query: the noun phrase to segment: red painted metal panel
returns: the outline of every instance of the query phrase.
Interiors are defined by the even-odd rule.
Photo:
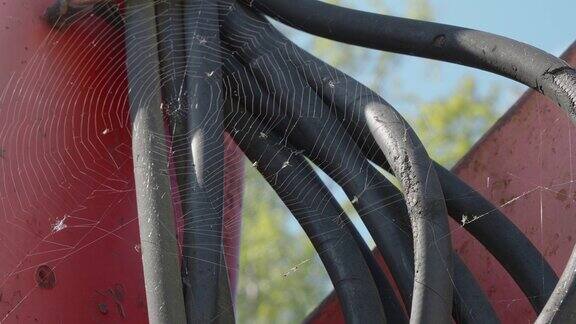
[[[138,232],[132,166],[127,100],[123,36],[95,17],[90,17],[66,30],[59,31],[51,30],[40,17],[53,0],[20,0],[0,2],[0,45],[0,146],[0,323],[97,323],[108,322],[145,323],[147,319]],[[232,287],[236,285],[237,253],[240,223],[239,217],[242,191],[242,157],[230,139],[226,138],[226,175],[225,236]]]
[[[455,168],[455,172],[496,205],[525,233],[553,267],[557,274],[561,274],[573,248],[576,235],[576,211],[574,183],[574,163],[576,155],[571,148],[576,141],[576,130],[565,113],[561,112],[551,101],[535,91],[528,91],[486,135]],[[533,320],[536,316],[523,294],[493,257],[459,226],[454,226],[455,247],[481,283],[503,321],[509,323],[519,320]],[[576,47],[574,44],[563,57],[570,63],[576,65]]]
[[[576,140],[576,130],[566,115],[549,100],[537,92],[529,90],[519,100],[455,167],[453,171],[497,206],[525,233],[551,264],[557,273],[561,274],[573,248],[576,237],[576,196],[575,173],[576,151],[572,149]],[[454,246],[486,292],[503,323],[531,322],[537,317],[522,292],[496,260],[458,224],[451,223]],[[343,323],[336,296],[331,295],[309,317],[310,323]],[[563,57],[571,64],[576,66],[576,45],[572,45]]]

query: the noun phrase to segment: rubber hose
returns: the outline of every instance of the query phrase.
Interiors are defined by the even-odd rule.
[[[349,232],[341,224],[345,215],[326,188],[302,156],[282,143],[272,132],[262,137],[263,129],[260,123],[248,114],[233,113],[227,116],[227,129],[237,144],[277,193],[303,228],[313,244],[325,267],[338,294],[347,323],[385,323],[386,319],[381,305],[376,287],[361,253]]]

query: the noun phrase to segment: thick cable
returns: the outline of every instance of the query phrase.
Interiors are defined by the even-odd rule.
[[[244,102],[258,118],[270,120],[295,146],[309,150],[307,154],[311,160],[342,186],[346,194],[371,232],[398,285],[402,297],[408,308],[411,303],[413,286],[413,249],[396,249],[396,245],[409,241],[410,237],[398,227],[396,213],[383,213],[388,209],[400,208],[396,202],[402,197],[397,191],[395,196],[387,196],[385,190],[389,187],[393,187],[384,177],[368,163],[356,146],[333,118],[327,121],[325,117],[332,116],[329,110],[309,88],[291,88],[290,74],[279,70],[277,64],[265,82],[260,81],[235,58],[230,58],[225,61],[226,68],[238,71],[227,77],[226,85],[232,94]],[[266,82],[275,83],[284,99],[275,100],[266,88]],[[285,102],[291,98],[306,98],[301,102]],[[279,82],[279,75],[286,76],[285,82]],[[261,65],[262,69],[270,65]],[[302,128],[302,123],[306,123],[306,127]]]
[[[462,225],[474,237],[500,262],[525,294],[535,311],[540,312],[558,281],[557,277],[553,269],[527,237],[495,206],[458,177],[437,163],[433,163],[444,193],[449,214],[456,222],[461,223],[463,219],[469,219]],[[275,54],[279,60],[293,64],[307,80],[309,85],[322,97],[327,105],[334,106],[338,118],[346,123],[347,130],[367,157],[390,172],[389,163],[376,144],[367,126],[364,111],[365,105],[372,101],[386,103],[378,95],[357,81],[299,48],[283,36],[258,15],[252,14],[249,18],[235,18],[232,14],[239,11],[230,13],[231,22],[243,19],[244,25],[237,24],[236,42],[240,44],[248,42],[255,43],[269,42],[282,49]],[[258,28],[260,32],[258,42],[245,34],[249,28]]]
[[[557,282],[556,274],[541,254],[519,229],[496,207],[456,176],[436,163],[432,166],[438,174],[444,193],[449,214],[455,221],[462,224],[502,265],[512,277],[525,294],[535,310],[539,312],[550,295],[554,286]],[[338,115],[344,118],[351,118],[355,120],[353,128],[349,132],[361,146],[365,154],[376,163],[384,167],[388,164],[386,157],[374,148],[375,144],[368,129],[364,126],[365,119],[362,115],[364,109],[375,102],[386,104],[383,100],[352,79],[347,77],[337,80],[332,78],[322,80],[319,91],[327,101],[333,102],[338,108]],[[341,92],[348,88],[348,95]]]
[[[378,263],[373,253],[355,226],[351,221],[346,221],[347,228],[358,246],[365,261],[369,269],[378,291],[381,303],[384,309],[385,315],[387,319],[390,323],[401,324],[410,322],[400,302],[396,297],[396,293],[392,287],[382,269]]]
[[[260,135],[265,132],[261,122],[245,113],[231,112],[227,117],[227,129],[238,145],[277,193],[304,229],[318,253],[328,273],[340,299],[347,323],[385,323],[386,321],[375,285],[368,268],[353,238],[343,225],[346,216],[329,192],[301,154],[284,144],[283,140],[268,132],[266,137]]]
[[[354,45],[460,64],[499,74],[524,84],[546,95],[568,113],[573,122],[576,122],[576,71],[564,61],[546,52],[529,45],[501,36],[466,28],[384,15],[345,8],[315,0],[242,0],[251,6],[278,20],[309,33],[330,39]]]
[[[276,113],[286,117],[278,119],[279,128],[283,129],[287,138],[299,148],[304,148],[310,158],[345,188],[350,200],[356,203],[362,201],[366,203],[367,208],[360,208],[359,212],[378,211],[379,197],[371,187],[371,181],[379,175],[367,173],[372,170],[357,147],[346,134],[344,129],[311,89],[296,82],[287,87],[281,85],[295,75],[289,71],[289,66],[282,66],[282,73],[278,72],[281,63],[277,63],[275,69],[276,73],[266,68],[269,63],[265,61],[265,57],[259,57],[247,63],[267,92],[282,88],[282,91],[275,91],[274,100],[281,110]],[[451,252],[446,215],[441,209],[433,209],[442,206],[443,202],[441,195],[430,201],[423,191],[413,191],[408,193],[410,198],[416,198],[418,204],[409,207],[416,245],[414,286],[413,290],[411,320],[416,322],[441,321],[450,320],[452,301],[452,279]],[[414,182],[403,184],[412,188],[424,187],[427,176],[423,173],[416,175],[408,171]],[[445,219],[432,227],[425,225],[432,221],[428,217],[439,217]],[[253,93],[258,86],[251,86],[246,90]],[[413,162],[399,161],[399,163],[408,165]],[[293,101],[295,98],[305,98],[304,101]],[[243,81],[239,84],[249,84],[254,82]],[[431,206],[426,201],[435,202]],[[419,205],[424,200],[424,206]],[[239,51],[240,56],[245,55]]]
[[[215,0],[191,0],[183,2],[184,28],[186,44],[186,69],[187,121],[188,141],[191,151],[191,157],[188,161],[188,168],[193,179],[189,197],[190,212],[185,215],[184,240],[183,251],[185,266],[184,280],[187,313],[189,323],[203,323],[221,319],[222,312],[231,313],[232,307],[230,293],[221,287],[227,284],[226,269],[222,243],[224,150],[223,141],[223,116],[221,90],[221,57],[219,21],[219,6]]]
[[[258,53],[264,53],[282,62],[292,62],[299,59],[283,57],[283,50],[291,50],[291,42],[271,33],[267,24],[256,16],[244,11],[240,7],[236,10],[232,10],[227,13],[224,26],[236,32],[231,34],[231,41],[235,41],[235,50],[242,50],[247,51],[245,44],[256,44],[261,47],[268,42],[273,49],[274,45],[281,50],[275,51],[269,48],[260,48]],[[472,322],[476,319],[482,319],[486,322],[498,322],[495,314],[486,298],[464,265],[458,260],[457,265],[461,275],[457,276],[457,288],[462,292],[455,295],[455,318],[459,318],[461,322]],[[237,95],[250,95],[249,102],[260,103],[265,105],[258,114],[267,117],[281,112],[266,107],[271,99],[262,94],[262,89],[252,81],[245,77],[245,73],[239,72],[232,77],[234,83],[242,86],[236,90]],[[402,203],[398,204],[388,201],[385,206],[390,214],[406,215],[405,207],[402,213]],[[289,83],[297,84],[306,83],[299,80],[297,76],[291,75],[285,71],[275,73],[282,73]],[[382,197],[400,197],[398,191],[391,185],[384,185],[388,192]],[[255,39],[251,34],[247,34],[247,30],[259,30],[259,37]],[[377,240],[377,245],[383,245],[378,240],[378,231],[371,231],[372,236]],[[397,218],[391,217],[396,226],[401,225],[402,221]],[[304,93],[293,96],[297,98],[311,98]],[[397,242],[408,241],[405,237],[401,237]],[[403,263],[410,263],[411,258],[406,258]],[[312,140],[313,145],[318,145],[318,141]],[[309,110],[319,111],[322,109],[308,109]],[[380,217],[381,225],[384,218]],[[275,66],[274,73],[279,67]],[[374,227],[367,224],[369,229]],[[299,138],[310,140],[301,136]],[[393,209],[395,205],[400,208]],[[467,305],[475,306],[468,308]],[[265,83],[269,82],[268,78]],[[411,249],[406,248],[409,252]]]
[[[126,62],[128,75],[130,112],[132,124],[132,145],[135,181],[139,225],[141,241],[141,248],[148,314],[150,323],[185,323],[185,314],[178,258],[178,251],[167,166],[168,162],[162,116],[160,110],[161,103],[158,55],[157,51],[155,11],[153,1],[126,0]]]

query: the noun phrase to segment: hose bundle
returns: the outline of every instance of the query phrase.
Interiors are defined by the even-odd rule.
[[[537,323],[562,323],[574,321],[576,252],[572,256],[560,280],[538,250],[514,224],[491,203],[449,171],[432,160],[412,128],[388,102],[362,84],[301,49],[281,34],[263,15],[315,35],[358,46],[456,63],[498,74],[525,84],[549,97],[576,122],[576,71],[562,60],[529,45],[488,33],[458,27],[351,10],[315,0],[201,0],[125,1],[123,12],[108,1],[59,0],[46,14],[56,26],[93,6],[125,29],[130,106],[132,114],[136,188],[141,235],[148,235],[143,253],[149,315],[155,323],[235,322],[222,244],[223,173],[223,137],[226,130],[283,201],[309,237],[330,276],[348,323],[359,323],[498,323],[497,317],[489,301],[451,246],[448,215],[459,222],[462,215],[486,215],[462,226],[501,263],[539,313]],[[372,235],[392,277],[386,278],[360,234],[313,169],[320,168],[341,187]],[[173,190],[181,196],[185,223],[181,267],[176,263],[177,246],[170,204]],[[178,187],[172,189],[161,166],[169,162],[160,148],[171,143]],[[390,172],[399,180],[400,188],[391,183],[373,164]],[[164,131],[159,108],[162,100],[168,120]],[[395,297],[394,286],[398,289],[400,300]]]

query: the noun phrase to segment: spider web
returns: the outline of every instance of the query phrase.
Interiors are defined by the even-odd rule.
[[[129,89],[125,63],[139,58],[125,55],[125,31],[108,23],[113,14],[98,15],[92,12],[84,12],[65,27],[54,29],[40,22],[39,12],[50,4],[45,0],[41,5],[22,2],[11,9],[20,16],[11,16],[5,32],[16,30],[25,36],[5,36],[15,58],[2,68],[3,75],[0,79],[0,290],[0,322],[46,322],[46,307],[58,309],[48,320],[69,321],[86,312],[97,322],[104,316],[113,319],[145,320],[145,297],[142,283],[140,240],[138,233],[131,144],[129,92],[134,91],[144,93],[142,105],[148,104],[155,90],[151,81],[148,89]],[[566,118],[554,111],[548,102],[534,94],[528,94],[535,98],[528,115],[539,123],[517,136],[530,144],[530,156],[522,165],[496,157],[513,153],[505,150],[515,139],[503,141],[490,158],[473,152],[455,169],[516,222],[521,222],[521,217],[537,219],[536,223],[521,223],[522,229],[545,254],[557,272],[561,272],[572,243],[572,228],[559,226],[568,216],[550,214],[558,209],[557,204],[569,215],[574,198],[572,154],[573,130]],[[317,97],[299,97],[298,88],[311,89],[291,74],[277,75],[286,65],[285,56],[291,49],[290,43],[263,44],[263,23],[252,19],[246,27],[223,40],[249,52],[265,49],[255,67],[264,78],[272,81],[266,86],[274,96],[309,107],[311,102],[320,101]],[[480,282],[504,282],[503,288],[483,287],[504,320],[521,312],[530,319],[535,316],[527,308],[525,298],[497,263],[487,270],[475,271]],[[213,101],[219,100],[222,110],[227,93],[224,87],[237,81],[241,73],[250,73],[249,69],[227,73],[223,68],[204,75],[187,76],[208,81],[222,76],[222,83],[212,82]],[[454,247],[462,254],[481,251],[483,257],[476,260],[469,256],[465,259],[473,269],[482,262],[495,263],[458,225],[453,224],[451,234],[458,237]],[[228,172],[224,183],[229,187],[222,207],[232,213],[242,199],[237,186],[241,172]],[[186,232],[207,232],[205,228],[184,222],[180,209],[182,196],[173,193],[177,240]],[[157,154],[170,157],[170,162],[159,166],[170,177],[173,188],[180,170],[174,168],[175,149],[167,139],[166,144],[155,148]],[[227,136],[225,140],[226,154],[224,168],[235,171],[243,168],[239,150]],[[240,228],[240,220],[224,214],[225,248],[237,243]],[[321,265],[316,257],[299,263],[273,274],[287,277],[301,266]],[[329,197],[319,196],[314,216],[341,220],[344,215],[325,214],[322,207]],[[240,118],[254,102],[240,100],[232,110],[232,119]],[[296,117],[320,120],[331,111],[311,109]],[[231,248],[227,250],[226,266],[242,273],[237,267],[238,252]],[[214,63],[214,49],[207,47],[198,56],[204,58],[195,64]],[[218,51],[223,65],[237,59],[238,52]],[[216,7],[223,17],[237,8],[232,3],[224,2]],[[250,98],[253,84],[240,84],[243,92],[231,94],[239,98]],[[298,155],[303,152],[293,149],[285,135],[275,144]],[[139,78],[154,80],[149,66],[139,66]],[[214,31],[198,25],[197,43],[208,43],[202,34]],[[81,300],[71,300],[69,309],[63,299],[78,293],[75,287],[82,287]],[[157,48],[142,48],[141,57],[157,53]],[[486,215],[463,215],[463,222],[474,221]],[[268,111],[254,117],[267,120],[278,111]],[[491,158],[503,163],[496,172],[489,165]],[[170,117],[165,104],[157,107],[165,116],[167,126]],[[365,190],[377,188],[380,184],[369,179]],[[128,43],[159,35],[138,35]],[[337,198],[347,204],[355,205],[340,192]],[[340,176],[346,180],[358,177],[356,173],[346,173]],[[323,142],[338,141],[326,131]],[[356,161],[351,157],[340,162],[345,166]],[[271,130],[277,123],[271,122],[263,126]],[[313,64],[305,67],[313,72],[318,67]],[[153,136],[169,138],[165,132]],[[556,149],[564,148],[564,158]],[[533,211],[522,216],[517,215],[526,210]],[[270,249],[290,249],[271,245]],[[292,167],[289,158],[284,167]],[[281,118],[295,117],[280,113]],[[345,126],[356,121],[343,121]],[[503,312],[498,304],[506,304]]]

